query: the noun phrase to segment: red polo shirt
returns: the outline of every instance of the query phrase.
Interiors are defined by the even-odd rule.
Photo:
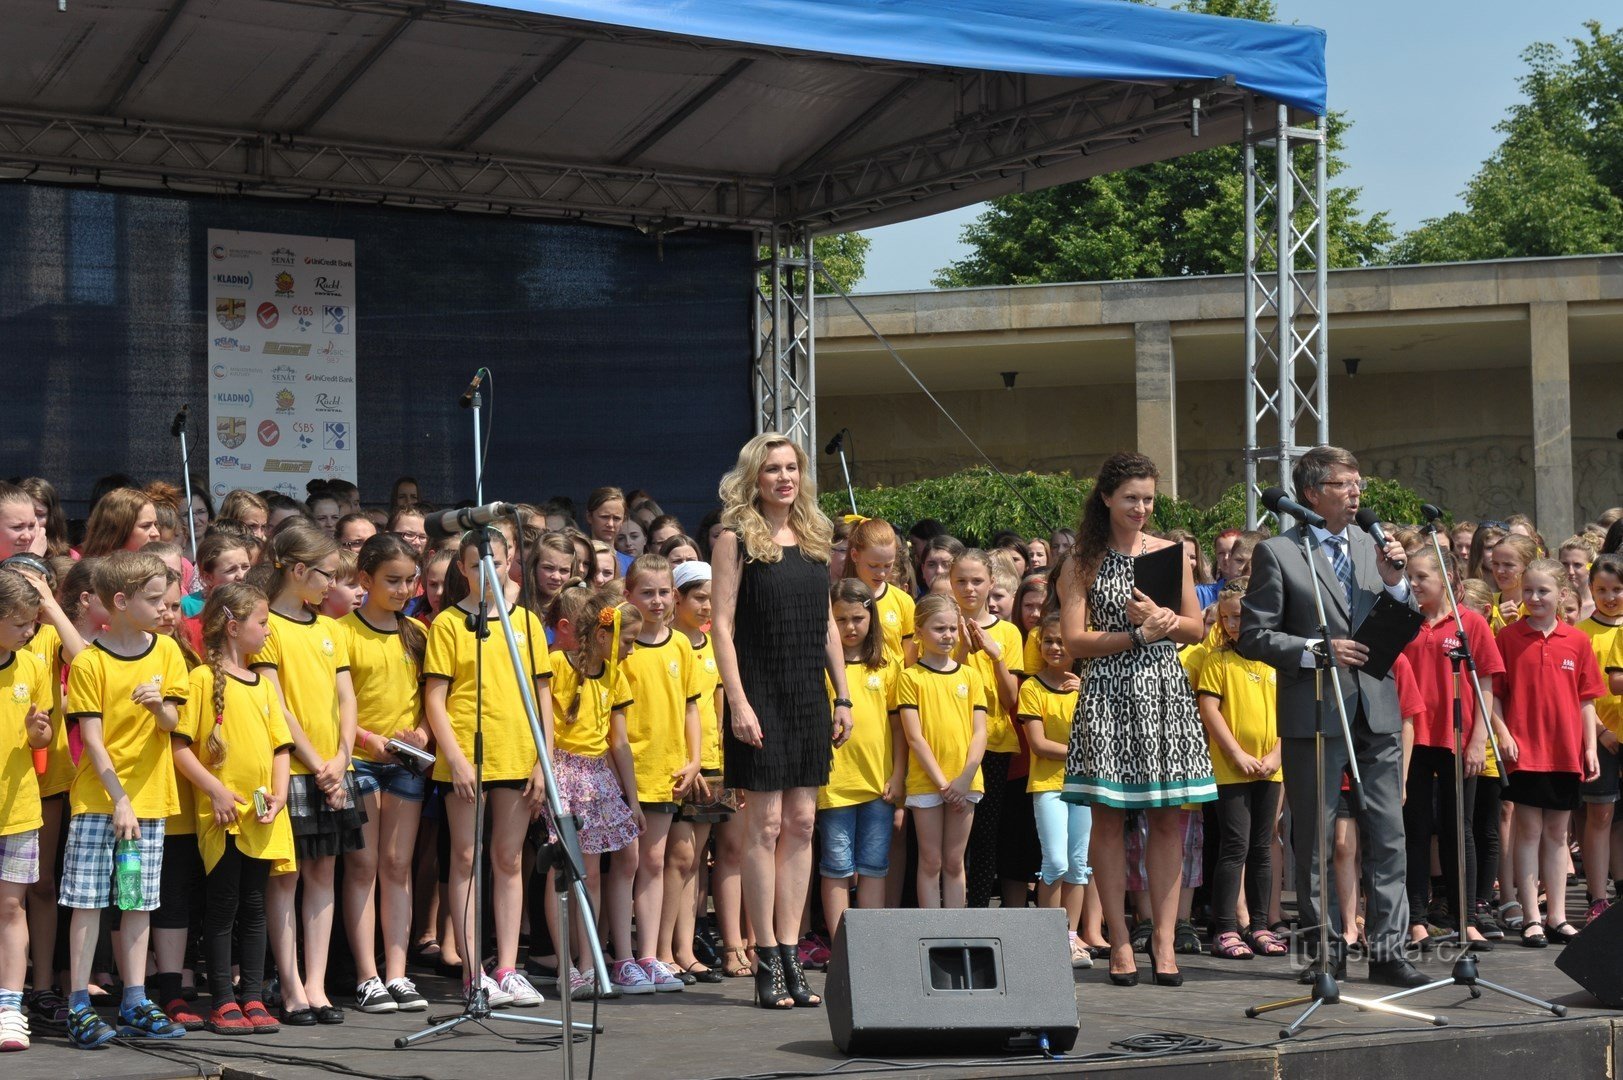
[[[1586,634],[1559,621],[1547,637],[1525,619],[1508,624],[1497,637],[1506,669],[1502,679],[1505,721],[1519,748],[1518,771],[1583,773],[1584,736],[1581,717],[1582,704],[1605,695],[1605,686]]]
[[[1459,646],[1457,628],[1452,616],[1446,615],[1434,623],[1423,624],[1417,635],[1403,650],[1412,667],[1425,708],[1414,720],[1414,745],[1453,750],[1452,722],[1454,695],[1451,662],[1446,654]],[[1504,673],[1504,663],[1487,621],[1473,610],[1461,609],[1461,619],[1470,649],[1487,692],[1492,693],[1490,677]],[[1469,674],[1466,670],[1462,675],[1463,723],[1467,740],[1477,718],[1477,703]]]

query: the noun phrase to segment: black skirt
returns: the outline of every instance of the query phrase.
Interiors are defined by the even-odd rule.
[[[1580,806],[1580,774],[1564,772],[1543,772],[1516,770],[1511,773],[1501,796],[1503,800],[1532,808],[1557,811],[1575,811]]]

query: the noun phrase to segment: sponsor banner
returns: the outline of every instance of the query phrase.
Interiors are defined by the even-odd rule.
[[[355,359],[357,350],[355,250],[353,240],[209,230],[203,272],[207,287],[205,330],[210,393],[209,436],[210,487],[218,496],[235,487],[278,490],[300,499],[311,476],[356,481]]]

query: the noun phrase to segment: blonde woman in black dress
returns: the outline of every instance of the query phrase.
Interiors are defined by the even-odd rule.
[[[804,453],[782,434],[764,433],[750,440],[720,486],[724,527],[713,547],[713,637],[729,715],[724,734],[726,784],[743,791],[743,900],[756,940],[757,1003],[766,1008],[814,1007],[822,1002],[808,990],[795,951],[810,884],[817,789],[828,780],[833,748],[849,737],[852,721],[841,646],[828,599],[828,564],[832,543],[832,526],[818,508]],[[836,704],[831,715],[824,684],[825,671],[834,688]]]

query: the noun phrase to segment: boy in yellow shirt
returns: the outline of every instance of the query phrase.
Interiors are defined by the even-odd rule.
[[[186,702],[189,673],[174,639],[154,633],[163,615],[163,598],[168,586],[166,565],[153,553],[121,551],[106,557],[93,574],[94,591],[108,611],[108,631],[74,661],[69,678],[67,715],[79,721],[84,750],[72,787],[60,905],[72,910],[69,941],[71,986],[68,1026],[69,1042],[80,1048],[98,1048],[116,1035],[176,1038],[186,1034],[147,997],[144,982],[152,910],[159,906],[165,820],[180,810],[169,736],[179,724],[178,706]],[[117,1032],[95,1014],[86,991],[103,908],[109,907],[117,841],[136,840],[140,863],[140,901],[123,914],[117,959],[124,990]]]

